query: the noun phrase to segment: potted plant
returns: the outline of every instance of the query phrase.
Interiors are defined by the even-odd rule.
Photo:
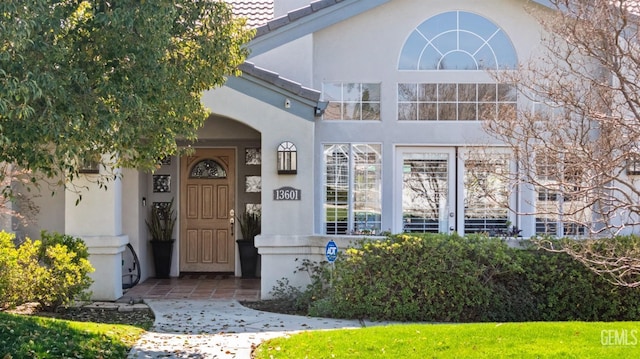
[[[154,204],[151,211],[151,216],[146,222],[147,227],[151,236],[151,242],[154,259],[155,272],[157,278],[169,278],[169,274],[171,265],[174,239],[173,232],[176,221],[176,217],[173,207],[173,198],[171,202]]]
[[[241,265],[242,278],[256,278],[258,251],[255,245],[255,236],[261,233],[261,218],[260,214],[254,212],[244,211],[240,216],[236,217],[240,228],[242,239],[237,240]]]

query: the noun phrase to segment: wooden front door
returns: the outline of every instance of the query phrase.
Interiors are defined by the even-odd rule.
[[[180,243],[180,272],[233,272],[235,268],[235,243],[232,227],[232,215],[231,211],[234,207],[235,189],[235,149],[197,149],[193,155],[184,157],[181,162],[181,190],[180,213],[181,220]]]

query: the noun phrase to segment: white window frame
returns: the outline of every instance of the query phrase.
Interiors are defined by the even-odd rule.
[[[381,96],[382,87],[381,83],[345,82],[341,82],[324,82],[323,85],[322,97],[323,101],[328,101],[329,103],[322,117],[324,121],[381,121],[381,107],[382,101]],[[367,101],[363,100],[363,91],[364,86],[377,86],[378,97]],[[377,118],[365,118],[363,108],[366,105],[378,105]],[[345,118],[345,106],[354,105],[359,107],[358,113],[360,118]],[[345,88],[351,86],[358,87],[358,100],[356,101],[347,99],[345,93]],[[339,99],[328,95],[327,90],[328,86],[340,86],[340,90]],[[341,115],[334,118],[329,118],[333,107],[339,106]]]
[[[330,235],[369,234],[376,234],[381,231],[382,221],[382,190],[383,167],[382,144],[378,143],[326,143],[322,145],[323,151],[323,168],[322,211],[322,233]],[[378,221],[372,221],[373,225],[362,228],[357,228],[356,218],[357,207],[355,190],[356,184],[356,161],[353,151],[359,146],[377,146],[378,162],[370,165],[376,167],[376,180],[378,183],[378,192],[377,196],[378,208],[373,208],[373,210],[378,212]],[[327,229],[329,223],[335,223],[335,228],[338,228],[339,221],[329,222],[327,217],[328,207],[331,203],[327,201],[327,193],[328,185],[327,181],[329,174],[327,170],[327,149],[332,146],[348,146],[349,153],[347,156],[348,163],[347,186],[346,216],[347,225],[345,229],[345,233],[328,233]],[[368,224],[370,222],[364,221]]]

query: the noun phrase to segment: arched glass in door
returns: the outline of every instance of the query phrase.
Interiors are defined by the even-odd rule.
[[[227,177],[227,174],[225,170],[219,163],[214,160],[210,159],[205,159],[195,164],[192,168],[189,176],[190,178],[207,179],[222,179]]]

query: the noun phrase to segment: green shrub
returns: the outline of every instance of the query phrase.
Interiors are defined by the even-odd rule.
[[[82,239],[56,233],[51,234],[42,232],[42,244],[39,254],[39,263],[48,270],[46,285],[40,286],[40,290],[36,292],[38,302],[47,307],[52,308],[62,305],[67,305],[76,298],[87,299],[88,295],[87,290],[92,282],[88,274],[94,271],[88,259],[88,250]]]
[[[4,307],[15,301],[15,287],[19,282],[15,277],[17,274],[17,253],[13,240],[13,236],[3,231],[0,234],[0,308]]]
[[[545,321],[574,320],[592,321],[637,320],[640,301],[640,290],[615,286],[591,271],[579,262],[564,253],[553,253],[542,250],[516,250],[516,259],[523,268],[522,274],[515,276],[505,276],[500,278],[496,286],[504,290],[499,294],[495,294],[499,302],[506,303],[503,308],[495,307],[489,320],[514,321],[524,321],[541,320]]]
[[[491,285],[495,277],[507,272],[520,273],[521,269],[512,259],[512,251],[502,240],[481,236],[461,237],[457,235],[403,235],[393,235],[381,241],[364,240],[358,244],[358,249],[348,249],[336,262],[334,283],[329,294],[334,316],[353,318],[370,318],[376,320],[426,321],[476,321],[484,319],[492,299]]]
[[[284,278],[278,281],[277,284],[270,293],[274,301],[278,303],[278,307],[282,310],[289,313],[307,313],[313,316],[327,316],[331,313],[320,307],[328,289],[331,274],[328,270],[327,262],[319,263],[304,259],[294,273],[306,273],[309,275],[310,283],[304,290],[290,284],[288,279]]]
[[[284,278],[276,281],[277,285],[272,290],[270,294],[274,303],[278,303],[278,307],[282,312],[292,314],[298,313],[303,314],[307,313],[309,309],[308,307],[308,303],[305,303],[304,298],[308,297],[307,292],[308,292],[290,284],[288,278]]]
[[[14,236],[0,231],[0,267],[3,271],[0,275],[0,306],[10,307],[29,302],[37,302],[45,309],[51,309],[68,304],[75,299],[84,299],[87,295],[87,290],[93,281],[88,276],[93,270],[88,260],[88,251],[81,239],[59,234],[42,232],[42,240],[33,241],[28,239],[16,247],[13,242]]]
[[[572,320],[597,321],[640,320],[640,289],[614,286],[566,254],[549,252],[535,248],[521,249],[510,248],[500,239],[477,235],[462,237],[455,235],[403,235],[392,235],[382,240],[363,240],[340,254],[333,273],[328,272],[328,266],[307,262],[300,268],[311,273],[311,283],[305,291],[285,285],[279,289],[293,303],[313,315],[347,318],[367,318],[375,320],[449,322],[480,321],[549,321]]]

